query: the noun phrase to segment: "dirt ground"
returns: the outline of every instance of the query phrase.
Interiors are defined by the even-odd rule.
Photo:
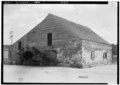
[[[103,65],[90,68],[86,68],[82,69],[66,67],[39,67],[25,66],[9,65],[4,65],[4,82],[17,82],[21,83],[25,82],[36,83],[105,83],[116,84],[117,82],[117,65],[115,64],[113,65]]]

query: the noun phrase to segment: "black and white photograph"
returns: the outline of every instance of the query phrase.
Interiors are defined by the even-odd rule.
[[[67,3],[53,4],[52,2],[48,4],[47,2],[42,4],[41,2],[37,1],[33,3],[22,2],[9,3],[9,1],[4,1],[3,6],[3,47],[3,54],[2,58],[3,68],[3,83],[107,83],[110,85],[117,85],[117,77],[118,51],[117,51],[118,43],[117,34],[118,36],[117,20],[118,6],[119,1],[108,1],[103,3],[86,3],[72,4]]]

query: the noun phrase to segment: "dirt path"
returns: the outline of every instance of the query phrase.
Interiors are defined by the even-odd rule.
[[[117,65],[107,65],[94,67],[90,68],[80,69],[75,68],[59,67],[39,67],[23,66],[8,65],[4,65],[4,82],[28,82],[37,83],[35,82],[40,83],[44,82],[47,83],[95,83],[93,82],[98,83],[116,83],[117,81]]]

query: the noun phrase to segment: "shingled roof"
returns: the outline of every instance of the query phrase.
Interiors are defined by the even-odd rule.
[[[109,43],[102,38],[97,34],[89,28],[85,26],[78,24],[75,23],[66,19],[62,18],[52,14],[49,14],[43,21],[36,26],[34,28],[21,38],[22,40],[27,34],[29,37],[28,33],[29,35],[31,31],[32,32],[36,30],[37,31],[36,34],[36,36],[38,32],[39,34],[40,30],[38,29],[44,29],[45,28],[50,29],[56,27],[62,29],[64,29],[70,32],[71,34],[72,35],[76,37],[74,38],[78,38],[92,41],[101,43],[106,44],[110,45],[109,44]],[[40,36],[38,36],[33,37],[36,38]],[[32,37],[34,36],[30,36],[30,38]],[[14,43],[15,44],[17,41]]]
[[[102,38],[97,34],[89,28],[85,26],[78,24],[75,23],[71,21],[65,19],[52,14],[49,14],[44,21],[52,21],[53,20],[56,24],[56,22],[59,23],[59,26],[64,27],[65,27],[65,29],[69,30],[79,37],[79,38],[93,41],[106,44],[110,44]]]

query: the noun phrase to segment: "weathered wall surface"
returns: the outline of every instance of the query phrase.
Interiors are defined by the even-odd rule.
[[[9,55],[12,62],[12,64],[20,64],[20,59],[18,53],[19,49],[18,48],[18,43],[20,40],[22,47],[26,47],[28,44],[27,43],[27,39],[26,41],[27,37],[28,36],[24,36],[12,45],[9,47]]]
[[[57,56],[57,58],[60,64],[66,66],[70,66],[77,65],[78,67],[82,66],[82,61],[81,57],[82,59],[82,54],[81,50],[82,40],[70,40],[66,41],[60,41],[54,42],[54,49],[56,49],[58,53]]]
[[[13,44],[10,48],[10,52],[12,59],[13,63],[20,63],[19,55],[17,54],[18,50],[19,52],[18,45],[19,40],[22,44],[22,47],[31,46],[31,47],[36,46],[42,48],[47,48],[47,33],[52,33],[53,48],[54,46],[54,42],[59,42],[64,43],[61,45],[67,46],[68,42],[67,43],[63,41],[67,41],[79,39],[75,34],[71,33],[71,31],[65,29],[65,27],[63,26],[60,27],[60,24],[55,21],[51,21],[47,20],[49,21],[44,21],[40,24],[38,25],[32,30],[23,37]],[[58,45],[59,45],[58,43],[55,47]]]
[[[100,64],[106,64],[111,63],[112,57],[112,51],[111,51],[112,49],[113,48],[109,45],[102,44],[90,41],[86,40],[82,40],[82,57],[84,61],[84,66],[90,66]],[[102,58],[106,55],[104,54],[107,53],[107,58]]]
[[[18,47],[18,45],[19,41],[20,41],[22,45],[21,47],[31,46],[32,47],[36,47],[36,46],[41,48],[42,49],[47,49],[49,48],[47,44],[47,33],[52,33],[52,38],[53,44],[51,48],[59,51],[57,57],[59,61],[60,62],[64,64],[70,64],[75,63],[80,64],[84,62],[84,65],[89,65],[93,63],[105,63],[110,62],[111,58],[111,46],[97,43],[85,40],[81,40],[80,38],[79,31],[75,31],[73,30],[74,28],[69,27],[71,26],[70,23],[66,22],[64,23],[63,24],[61,19],[59,19],[51,17],[47,17],[43,22],[39,24],[23,37],[13,44],[10,48],[10,52],[11,58],[14,64],[15,63],[20,63],[19,55],[17,54],[19,50]],[[107,53],[107,59],[104,59],[103,61],[103,55],[106,51]],[[96,58],[91,60],[91,55]],[[84,35],[86,31],[84,31],[83,33]],[[66,25],[67,23],[68,25],[68,26]],[[77,34],[75,33],[77,32]],[[70,28],[72,29],[69,29]],[[94,53],[91,53],[92,52]],[[86,61],[83,61],[84,60]]]

